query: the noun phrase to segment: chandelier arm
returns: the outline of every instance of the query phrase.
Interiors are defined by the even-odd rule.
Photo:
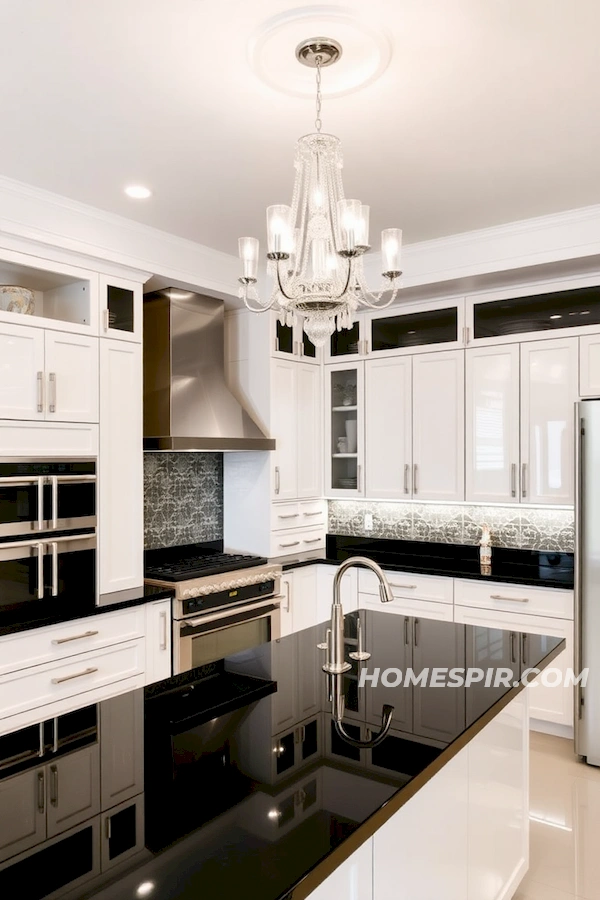
[[[399,288],[397,285],[390,288],[391,292],[389,299],[382,303],[380,302],[381,298],[386,291],[384,288],[379,294],[366,290],[362,291],[361,301],[367,306],[372,309],[384,309],[390,306],[395,301]]]
[[[281,278],[280,269],[280,260],[277,260],[276,265],[277,282],[278,282],[279,291],[285,299],[292,301],[296,299],[294,296],[288,295],[284,289]]]
[[[247,286],[244,286],[242,298],[246,306],[250,311],[259,313],[267,311],[271,309],[275,303],[276,297],[274,294],[267,305],[261,304],[257,306],[252,306],[248,296]]]

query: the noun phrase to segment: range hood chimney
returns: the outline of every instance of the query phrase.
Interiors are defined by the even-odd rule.
[[[206,451],[273,450],[276,442],[265,435],[255,421],[232,394],[226,384],[224,364],[224,302],[216,299],[175,289],[165,289],[144,296],[144,450]]]

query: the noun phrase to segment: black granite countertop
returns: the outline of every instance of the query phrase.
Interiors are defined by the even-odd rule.
[[[29,601],[12,609],[1,606],[0,625],[0,636],[16,632],[23,631],[83,618],[163,599],[173,597],[173,590],[144,585],[138,588],[100,596],[98,605],[86,600],[82,602],[61,602],[59,598]]]
[[[574,589],[574,553],[504,548],[492,548],[491,575],[481,575],[479,559],[479,547],[475,546],[332,535],[328,534],[325,551],[313,551],[293,557],[280,557],[269,562],[282,564],[284,571],[318,563],[335,565],[351,556],[362,555],[367,556],[389,570],[489,581],[523,584],[566,589]]]
[[[142,884],[150,884],[152,900],[302,900],[427,782],[521,691],[521,663],[509,663],[515,644],[508,631],[419,619],[419,668],[443,667],[465,669],[475,658],[482,669],[505,667],[506,682],[495,687],[480,682],[465,686],[358,687],[359,667],[407,669],[405,617],[365,609],[346,616],[346,656],[352,667],[338,682],[345,696],[345,729],[354,738],[380,729],[383,703],[394,706],[393,729],[377,749],[358,751],[339,735],[332,719],[328,677],[321,668],[325,655],[316,646],[323,637],[326,623],[262,645],[205,668],[202,680],[182,685],[182,678],[146,689],[146,842],[153,856],[96,893],[80,894],[102,900],[130,900]],[[529,666],[544,667],[564,648],[564,640],[529,634],[527,655]],[[366,664],[350,660],[349,653],[356,649],[357,623],[359,617],[370,659]],[[413,723],[412,706],[428,713]],[[253,696],[263,698],[246,705]]]

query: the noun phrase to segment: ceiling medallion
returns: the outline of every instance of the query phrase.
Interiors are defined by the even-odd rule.
[[[380,293],[373,293],[367,288],[363,267],[363,256],[369,249],[369,208],[357,200],[345,198],[341,174],[343,165],[340,142],[336,136],[321,133],[321,70],[335,63],[342,56],[342,46],[330,38],[315,37],[299,44],[295,52],[299,63],[316,69],[316,109],[315,132],[301,137],[296,144],[295,164],[296,174],[291,206],[281,204],[267,207],[267,273],[273,277],[274,285],[270,298],[262,300],[257,289],[259,241],[252,237],[239,238],[239,253],[243,266],[239,294],[249,309],[258,313],[274,308],[283,324],[291,325],[300,317],[305,333],[316,346],[322,346],[336,329],[352,328],[359,306],[382,310],[395,300],[399,286],[402,231],[396,227],[381,231],[382,274],[383,282]]]

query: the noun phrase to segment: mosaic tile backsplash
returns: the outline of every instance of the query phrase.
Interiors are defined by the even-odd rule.
[[[489,507],[453,504],[420,504],[416,503],[334,500],[329,502],[329,532],[333,534],[476,545],[481,537],[481,525],[486,522],[491,528],[492,545],[501,547],[568,552],[574,551],[574,515],[572,510],[565,510],[511,507]],[[373,530],[365,530],[364,517],[368,512],[373,516]]]
[[[223,458],[221,453],[191,453],[145,452],[144,457],[144,491],[145,549],[152,549],[205,541],[221,540],[223,536]]]

